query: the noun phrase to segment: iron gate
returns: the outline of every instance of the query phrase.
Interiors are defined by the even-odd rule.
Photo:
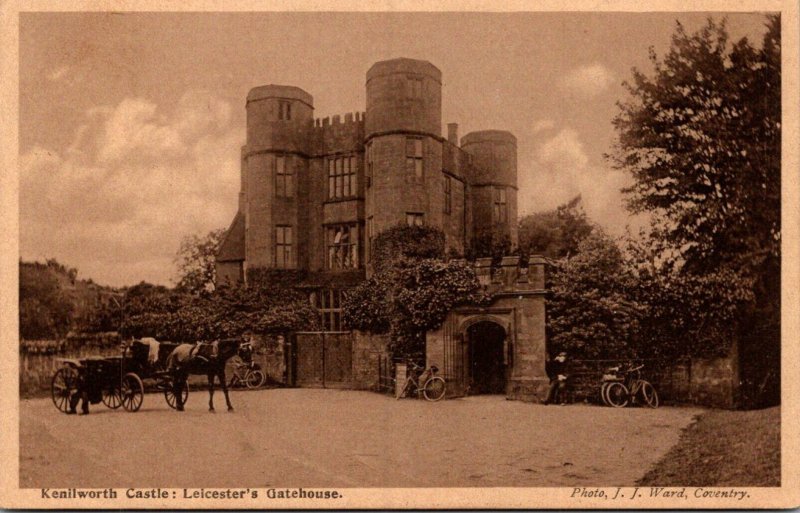
[[[290,353],[291,363],[291,384],[297,386],[332,388],[337,388],[350,386],[352,381],[352,334],[348,332],[298,332],[292,336]]]

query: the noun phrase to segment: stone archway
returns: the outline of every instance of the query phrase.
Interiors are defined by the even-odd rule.
[[[501,266],[503,272],[490,272],[490,261],[476,263],[476,270],[479,280],[494,296],[489,304],[459,306],[450,311],[441,326],[426,333],[426,365],[437,365],[446,381],[448,397],[459,397],[471,392],[474,352],[471,358],[470,339],[480,338],[471,327],[483,322],[493,323],[504,331],[502,372],[506,398],[538,402],[545,399],[549,381],[545,369],[546,358],[544,260],[539,257],[531,257],[528,267],[516,268],[517,257],[505,257]],[[499,344],[490,342],[483,353],[479,350],[478,355],[488,356],[487,367],[495,366],[495,371],[479,368],[474,370],[484,377],[488,375],[498,376],[499,359],[496,354]],[[496,390],[501,386],[485,379],[483,389]],[[487,328],[487,338],[495,341],[501,339]]]
[[[505,394],[508,375],[508,366],[506,332],[502,325],[492,320],[483,320],[470,323],[465,332],[466,336],[469,374],[469,394]]]

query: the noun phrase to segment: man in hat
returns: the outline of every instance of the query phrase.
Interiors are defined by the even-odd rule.
[[[567,364],[567,352],[561,351],[553,360],[549,361],[546,369],[550,380],[550,386],[544,404],[547,405],[554,401],[557,396],[561,405],[566,404]]]

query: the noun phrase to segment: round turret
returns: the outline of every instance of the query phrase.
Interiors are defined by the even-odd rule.
[[[472,188],[471,196],[473,217],[473,226],[476,234],[490,233],[508,235],[513,246],[517,244],[517,149],[515,136],[508,131],[486,130],[467,134],[461,140],[461,148],[472,156],[472,164],[469,171]]]
[[[307,132],[313,124],[313,97],[298,87],[275,85],[267,85],[251,89],[247,97],[247,143],[248,151],[264,151],[307,152]]]
[[[313,126],[313,97],[303,90],[292,86],[267,85],[252,89],[247,96],[247,141],[244,154],[246,197],[243,201],[245,213],[245,255],[246,267],[266,267],[293,268],[298,265],[299,259],[294,241],[298,233],[297,177],[304,176],[309,152],[309,135]],[[264,241],[290,241],[280,253],[277,246]]]
[[[517,141],[515,136],[508,131],[494,130],[486,130],[484,131],[472,132],[461,138],[461,148],[472,156],[474,168],[472,182],[479,184],[500,184],[513,187],[517,187]]]
[[[400,131],[410,132],[422,135],[441,136],[441,71],[432,64],[426,61],[402,58],[376,62],[367,72],[366,125],[366,137]]]

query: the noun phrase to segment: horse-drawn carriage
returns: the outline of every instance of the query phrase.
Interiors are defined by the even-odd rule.
[[[174,374],[167,369],[167,358],[179,344],[161,343],[151,339],[135,340],[123,348],[121,356],[101,357],[89,357],[81,359],[61,359],[63,366],[57,370],[52,379],[51,386],[52,399],[56,407],[64,413],[74,412],[78,401],[83,400],[95,405],[101,402],[111,409],[116,409],[122,406],[126,411],[133,412],[138,411],[143,403],[144,391],[144,380],[152,380],[156,389],[163,392],[167,404],[172,408],[176,408],[178,403],[175,393]],[[188,387],[185,382],[180,389],[182,405],[188,397]]]

